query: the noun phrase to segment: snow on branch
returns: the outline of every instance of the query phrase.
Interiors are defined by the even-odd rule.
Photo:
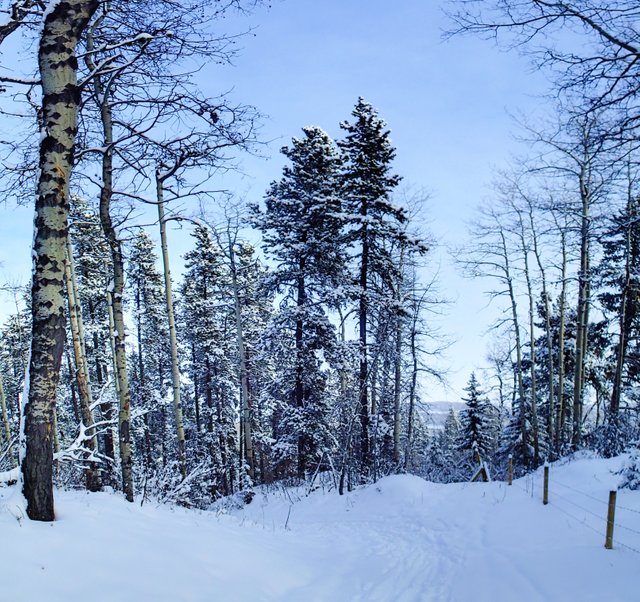
[[[5,39],[24,24],[27,18],[31,13],[34,6],[42,9],[42,2],[37,2],[33,0],[16,0],[10,7],[8,20],[4,23],[0,24],[0,46],[4,41]]]
[[[0,483],[8,484],[16,482],[18,480],[20,467],[16,467],[7,471],[0,472]]]

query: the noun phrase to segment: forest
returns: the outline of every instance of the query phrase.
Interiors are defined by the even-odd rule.
[[[432,381],[447,379],[436,360],[448,347],[436,317],[447,306],[428,270],[436,243],[419,218],[423,195],[406,195],[394,163],[396,152],[385,117],[364,97],[347,106],[335,141],[321,127],[300,123],[301,133],[280,149],[286,163],[260,199],[245,203],[236,190],[217,190],[217,175],[235,169],[237,156],[260,147],[259,108],[234,102],[226,93],[211,99],[201,91],[199,74],[204,65],[233,63],[237,33],[225,30],[225,17],[255,9],[251,0],[110,0],[12,1],[1,4],[0,45],[7,58],[17,36],[37,46],[37,66],[30,76],[7,67],[0,76],[3,118],[15,123],[13,140],[2,140],[3,169],[0,183],[6,202],[35,206],[33,277],[28,289],[14,288],[15,311],[0,325],[0,481],[20,487],[31,520],[54,520],[54,488],[119,491],[129,503],[141,497],[204,510],[225,496],[240,495],[249,504],[257,487],[270,483],[301,484],[326,478],[340,495],[395,473],[412,473],[436,482],[469,481],[481,461],[493,478],[505,478],[510,464],[518,477],[582,449],[610,458],[634,447],[639,436],[640,328],[640,196],[637,140],[640,42],[638,7],[629,0],[449,2],[450,36],[481,35],[522,52],[548,75],[550,98],[544,119],[519,123],[530,152],[496,176],[491,198],[479,206],[466,242],[450,250],[459,271],[485,284],[497,317],[488,335],[486,369],[469,375],[461,412],[450,412],[442,429],[434,428],[424,394]],[[171,227],[177,223],[190,233],[190,250],[180,259],[171,254]],[[625,478],[632,489],[638,484],[634,453]]]

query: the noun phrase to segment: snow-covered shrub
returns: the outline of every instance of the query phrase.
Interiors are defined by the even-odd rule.
[[[635,490],[640,488],[640,449],[634,447],[631,451],[628,458],[621,471],[621,479],[619,487],[628,489]]]

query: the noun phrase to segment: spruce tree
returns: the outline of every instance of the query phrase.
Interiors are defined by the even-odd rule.
[[[229,263],[230,272],[235,274],[235,278],[231,277],[232,285],[236,288],[244,355],[244,366],[246,378],[248,415],[241,420],[243,460],[254,482],[267,482],[269,477],[272,446],[272,405],[269,400],[267,383],[273,382],[274,360],[268,354],[262,355],[260,350],[264,337],[266,327],[273,315],[273,297],[262,284],[268,271],[258,258],[254,246],[245,241],[237,240],[232,244],[234,261]],[[236,382],[240,382],[242,389],[242,360],[239,341],[233,355],[238,357],[236,363],[239,373]],[[247,447],[248,437],[252,446],[252,458],[248,458]],[[230,259],[229,248],[226,259]],[[245,429],[249,429],[248,435]]]
[[[494,450],[495,444],[495,417],[493,409],[481,388],[474,373],[472,373],[467,386],[464,390],[468,395],[462,399],[465,403],[465,408],[460,415],[459,449],[469,454],[477,450],[483,460],[487,460]]]
[[[610,348],[613,379],[604,436],[605,443],[604,454],[610,456],[622,452],[626,436],[620,409],[626,393],[630,392],[640,381],[640,281],[640,199],[635,196],[630,196],[624,209],[612,217],[609,226],[602,239],[603,251],[603,259],[597,272],[604,290],[599,297],[606,314],[617,327],[617,338]]]
[[[386,125],[372,106],[360,97],[352,113],[354,121],[341,123],[341,127],[346,133],[345,139],[338,142],[345,163],[343,173],[343,196],[350,234],[349,238],[355,250],[355,276],[357,291],[358,335],[360,351],[358,409],[360,420],[360,459],[363,476],[369,473],[371,463],[370,444],[370,414],[369,399],[370,371],[369,360],[371,352],[368,342],[368,333],[370,326],[370,308],[373,301],[372,283],[376,277],[389,283],[395,270],[389,248],[391,242],[406,239],[402,225],[408,220],[405,211],[391,202],[390,195],[399,182],[401,177],[392,173],[392,164],[395,154]]]
[[[282,178],[271,184],[266,196],[264,213],[254,208],[254,223],[262,231],[264,250],[277,264],[271,276],[272,288],[284,294],[276,327],[283,337],[279,352],[283,354],[282,394],[291,406],[283,414],[282,449],[297,459],[297,475],[303,479],[311,459],[318,457],[317,434],[326,417],[323,398],[325,383],[322,367],[322,354],[335,345],[335,332],[327,317],[327,309],[337,304],[340,288],[344,284],[345,262],[339,182],[340,157],[335,145],[326,133],[317,127],[305,127],[302,139],[294,138],[290,147],[283,147],[282,152],[292,164],[284,167]]]
[[[132,358],[132,368],[130,376],[132,399],[134,406],[143,412],[143,424],[141,428],[135,429],[138,439],[136,447],[144,451],[144,475],[160,470],[167,460],[165,445],[166,423],[165,393],[170,377],[166,307],[164,302],[162,277],[157,266],[158,258],[153,241],[145,231],[140,230],[132,242],[128,266],[129,301],[136,332],[136,351]]]
[[[237,393],[239,381],[235,370],[234,351],[235,336],[232,295],[229,290],[230,280],[222,250],[216,243],[207,227],[198,225],[194,231],[195,247],[185,255],[185,273],[181,293],[182,301],[180,315],[184,343],[190,350],[191,378],[193,382],[193,410],[185,404],[186,429],[196,436],[189,438],[188,445],[196,447],[189,450],[189,456],[198,460],[205,468],[205,475],[200,486],[200,495],[228,495],[234,491],[239,462],[237,450],[235,423],[237,412]]]
[[[111,256],[107,242],[103,235],[96,209],[80,196],[73,196],[71,200],[71,209],[69,219],[69,233],[72,245],[77,281],[77,288],[84,325],[86,350],[94,399],[101,399],[98,409],[101,415],[100,420],[111,421],[116,413],[113,406],[116,401],[113,394],[116,390],[104,391],[103,387],[107,383],[112,372],[113,360],[110,347],[110,336],[106,290],[111,276]],[[115,460],[114,433],[112,428],[105,428],[99,438],[101,450],[111,460]],[[114,475],[109,474],[110,466],[105,466],[105,472],[115,485]]]

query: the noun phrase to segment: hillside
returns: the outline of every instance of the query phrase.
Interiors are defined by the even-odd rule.
[[[150,503],[126,504],[119,495],[57,491],[57,522],[39,523],[15,519],[4,507],[0,513],[1,565],[5,576],[0,599],[9,602],[72,602],[89,599],[95,602],[151,601],[155,602],[272,601],[403,601],[463,602],[609,600],[620,602],[638,600],[636,576],[640,546],[640,492],[619,491],[614,551],[603,549],[607,493],[620,479],[614,472],[622,461],[583,458],[551,468],[550,505],[541,503],[542,471],[507,486],[503,483],[436,485],[410,475],[390,477],[341,497],[334,492],[279,489],[258,492],[251,503],[242,509],[199,512]],[[3,489],[0,494],[5,502],[12,490]]]

